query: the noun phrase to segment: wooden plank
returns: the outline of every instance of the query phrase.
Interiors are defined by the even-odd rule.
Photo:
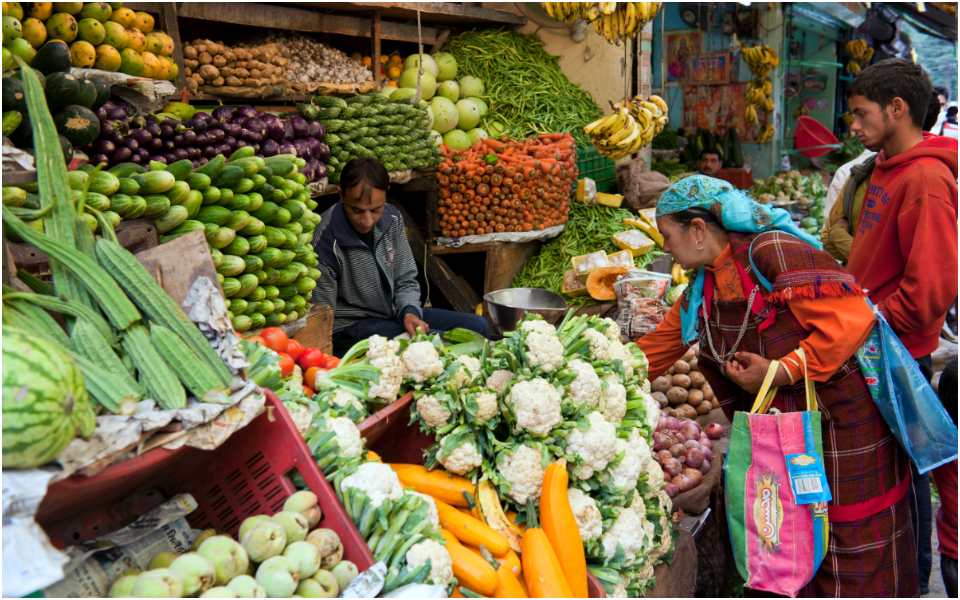
[[[198,276],[207,276],[222,294],[222,289],[217,278],[217,273],[212,261],[203,230],[189,233],[159,246],[146,250],[135,255],[138,260],[152,272],[157,268],[161,287],[181,306],[186,297],[190,287]]]
[[[306,347],[315,347],[328,354],[332,352],[332,332],[334,313],[330,306],[320,303],[311,306],[306,316],[306,326],[291,337]]]
[[[540,248],[541,243],[537,241],[525,242],[501,243],[492,251],[487,253],[485,265],[484,294],[512,287],[514,278],[523,268],[529,259],[536,255]]]
[[[431,254],[436,256],[448,254],[455,254],[474,253],[495,251],[502,242],[485,242],[474,244],[466,244],[456,247],[441,245],[434,245],[430,247]]]
[[[417,8],[420,9],[422,20],[430,22],[477,24],[498,24],[521,25],[526,23],[526,19],[518,14],[502,10],[468,6],[452,2],[357,2],[296,2],[295,4],[313,6],[327,10],[359,11],[377,9],[385,10],[387,18],[400,20],[405,18],[415,20]]]
[[[450,30],[446,29],[441,30],[433,46],[430,51],[430,55],[435,54],[440,51],[442,47],[449,37],[450,35]]]
[[[406,235],[415,259],[427,276],[432,279],[451,304],[456,311],[472,313],[482,300],[464,279],[456,274],[442,258],[428,258],[426,266],[423,265],[426,243],[418,227],[404,207],[397,203],[391,202],[402,214],[404,221]]]
[[[172,57],[178,69],[178,73],[173,82],[177,89],[185,89],[186,83],[186,75],[183,59],[181,38],[180,36],[176,13],[176,4],[172,2],[164,2],[160,4],[160,23],[164,32],[172,38],[174,49]]]
[[[375,85],[379,87],[381,83],[382,76],[380,59],[381,53],[381,16],[380,11],[375,11],[371,23],[371,69],[373,73]]]

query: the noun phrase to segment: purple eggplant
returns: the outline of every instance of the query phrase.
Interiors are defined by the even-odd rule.
[[[242,129],[240,125],[236,123],[230,123],[225,130],[226,135],[235,138],[239,136]]]
[[[140,158],[142,162],[147,162],[151,153],[145,148],[141,147],[136,153]]]
[[[177,160],[176,156],[171,152],[167,152],[169,153],[162,154],[166,162],[166,164],[171,164]]]
[[[119,107],[115,107],[107,110],[109,120],[123,120],[128,118],[126,112],[123,108]]]
[[[279,151],[279,144],[273,139],[267,139],[261,144],[261,148],[262,152],[265,157],[271,157],[277,155]]]
[[[226,143],[222,143],[214,147],[215,149],[214,156],[221,154],[225,156],[230,156],[234,150]]]
[[[207,127],[206,131],[220,130],[224,131],[228,128],[228,124],[216,121],[211,120],[207,123]]]
[[[159,162],[165,164],[167,164],[166,159],[162,156],[164,155],[157,154],[156,155],[152,155],[149,157],[149,161],[154,162]]]
[[[192,130],[187,130],[183,135],[183,142],[182,142],[184,146],[191,146],[195,145],[197,136],[196,132]]]
[[[226,137],[225,131],[218,129],[214,129],[216,130],[208,131],[205,135],[208,144],[215,144],[220,143],[224,141]]]
[[[320,162],[325,163],[328,161],[331,155],[331,151],[328,145],[323,142],[320,142],[319,152],[319,156],[317,158]]]
[[[280,120],[278,116],[272,113],[266,113],[266,112],[259,116],[259,117],[265,124],[268,123]]]
[[[308,183],[314,180],[313,171],[308,161],[302,168],[298,169],[298,173],[302,174],[305,178]]]
[[[261,147],[262,146],[258,143],[253,143],[252,146],[255,152],[256,153],[260,153]]]
[[[189,156],[186,150],[182,148],[177,148],[172,152],[176,160],[183,160],[189,158]]]
[[[187,152],[188,158],[192,159],[196,159],[200,156],[200,152],[199,148],[193,147],[188,147],[183,149]]]
[[[132,138],[126,138],[124,142],[123,146],[131,150],[131,151],[135,151],[139,149],[139,144],[136,139]]]
[[[161,139],[168,140],[173,137],[174,133],[173,129],[170,125],[164,124],[160,126],[160,132],[159,136]]]
[[[94,151],[99,154],[104,154],[109,155],[113,154],[116,150],[116,145],[112,141],[108,140],[97,140],[94,144]]]
[[[284,133],[281,141],[292,142],[295,138],[294,130],[292,124],[288,121],[283,121]]]
[[[159,122],[158,121],[157,117],[153,114],[147,114],[143,115],[148,124],[155,123]]]
[[[171,138],[175,146],[180,147],[183,143],[183,135],[179,133],[177,133]]]
[[[242,139],[237,139],[233,149],[235,150],[241,148],[245,147],[249,145],[246,141]]]
[[[296,155],[297,153],[296,149],[293,143],[288,141],[284,141],[279,144],[279,148],[278,153],[283,154],[287,154]]]
[[[207,125],[205,121],[200,119],[194,118],[187,121],[183,122],[184,128],[191,129],[198,133],[201,133],[207,129]]]
[[[315,180],[318,180],[327,177],[327,165],[320,163],[315,174]]]
[[[309,136],[309,127],[307,121],[298,115],[293,115],[290,119],[291,126],[292,126],[295,138],[301,139]]]
[[[129,162],[135,164],[142,164],[143,160],[139,154],[140,153],[133,153],[129,160],[126,162]]]
[[[266,122],[266,135],[270,138],[276,141],[281,141],[284,139],[285,131],[285,126],[283,121],[276,119],[277,120]]]
[[[229,123],[233,118],[235,110],[227,106],[222,105],[213,110],[211,116],[212,120],[224,123]]]
[[[265,135],[266,131],[266,126],[262,120],[258,118],[247,119],[247,120],[243,126],[247,129],[255,132],[261,136]]]
[[[137,129],[129,134],[129,138],[133,138],[140,144],[147,144],[153,139],[153,135],[146,129]]]
[[[305,139],[297,139],[293,141],[296,152],[297,157],[301,158],[305,160],[310,160],[311,154],[310,147]]]
[[[321,138],[325,135],[325,131],[323,125],[318,121],[309,121],[308,124],[308,136],[317,139]]]
[[[197,161],[200,166],[202,166],[208,163],[209,159],[205,157],[200,157]]]
[[[243,117],[247,118],[252,117],[256,117],[257,112],[255,108],[249,105],[245,105],[237,108],[234,113],[236,117]]]
[[[319,155],[319,146],[320,142],[316,138],[308,137],[304,141],[307,145],[310,159],[317,159]]]
[[[241,134],[241,139],[251,145],[259,143],[263,139],[261,135],[255,131],[249,130],[244,130]]]
[[[150,133],[154,137],[160,137],[161,129],[159,125],[155,123],[149,123],[144,129]]]
[[[215,145],[208,145],[201,148],[201,156],[208,159],[216,156],[217,154]]]
[[[171,140],[163,140],[162,151],[165,153],[173,152],[172,151],[175,147],[173,141]]]
[[[118,147],[114,153],[111,158],[111,163],[116,164],[128,161],[132,155],[132,149],[125,147]]]
[[[129,122],[130,129],[140,129],[146,126],[146,120],[144,116],[138,114],[138,116],[131,118]]]
[[[147,149],[152,152],[158,152],[162,149],[163,145],[163,140],[155,136],[146,146]]]
[[[108,138],[112,137],[116,133],[118,133],[117,128],[115,123],[108,121],[100,121],[100,132],[99,136],[102,138]]]
[[[208,113],[203,111],[199,111],[194,114],[194,119],[199,119],[205,122],[209,122],[211,119],[211,115]]]
[[[107,155],[101,153],[99,154],[95,154],[91,156],[89,160],[90,164],[96,166],[100,164],[107,164],[111,161]]]
[[[102,123],[108,120],[108,111],[104,105],[97,109],[95,113],[99,121]]]
[[[236,138],[230,135],[226,135],[222,142],[222,143],[227,145],[232,148],[235,147],[236,143]]]
[[[124,136],[119,133],[115,133],[108,138],[112,141],[116,146],[122,146],[125,140]]]

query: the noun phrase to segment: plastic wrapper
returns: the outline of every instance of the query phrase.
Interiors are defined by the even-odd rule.
[[[629,251],[634,257],[643,255],[656,247],[656,243],[636,229],[631,229],[614,235],[613,240],[616,245],[623,250]]]
[[[571,262],[575,273],[584,283],[592,270],[603,268],[610,266],[608,260],[606,252],[602,250],[593,253],[572,257]]]
[[[580,296],[589,294],[588,288],[585,282],[581,281],[574,270],[570,270],[565,273],[561,292],[568,296]]]
[[[616,253],[607,255],[607,259],[610,267],[625,267],[630,268],[634,266],[634,259],[632,254],[627,249]]]
[[[597,205],[597,195],[596,184],[591,178],[584,178],[577,181],[577,200],[583,203],[593,205]]]
[[[665,312],[670,306],[664,302],[672,280],[669,275],[638,270],[630,270],[625,277],[612,285],[618,301],[618,308],[615,319],[620,326],[622,334],[631,339],[636,339],[654,330],[663,320]]]

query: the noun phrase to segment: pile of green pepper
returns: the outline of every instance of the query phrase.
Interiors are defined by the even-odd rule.
[[[630,228],[622,223],[624,219],[637,217],[626,209],[615,209],[572,202],[569,220],[560,236],[543,245],[539,253],[530,259],[514,280],[513,287],[539,287],[562,295],[562,286],[565,272],[572,268],[571,257],[603,250],[609,254],[621,251],[613,242],[612,236]],[[654,250],[634,259],[635,265],[641,268],[664,254],[659,250]],[[588,295],[565,298],[570,306],[581,306],[599,303]]]
[[[485,119],[484,127],[495,139],[503,136],[519,139],[525,139],[546,133],[571,132],[579,147],[589,147],[590,143],[582,128],[605,114],[589,93],[569,81],[559,68],[559,57],[548,54],[543,48],[543,42],[535,35],[513,33],[501,29],[470,30],[451,39],[443,49],[456,57],[459,74],[479,77],[486,85],[484,99],[490,103],[490,113]]]

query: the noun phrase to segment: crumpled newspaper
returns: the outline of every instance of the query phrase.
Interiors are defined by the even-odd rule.
[[[457,248],[469,244],[478,244],[496,241],[507,242],[545,241],[556,237],[562,233],[565,225],[561,224],[540,231],[520,232],[508,232],[467,236],[455,238],[443,237],[436,238],[436,241],[441,245]]]
[[[34,517],[44,496],[53,473],[43,469],[7,470],[2,472],[2,508],[3,514],[2,537],[3,550],[2,573],[2,597],[23,597],[60,580],[63,576],[63,566],[70,560],[54,548],[40,526],[34,521]]]
[[[106,71],[98,69],[71,68],[71,73],[78,78],[98,81],[110,87],[112,93],[138,108],[142,112],[156,112],[169,101],[169,97],[175,93],[176,88],[172,82],[148,78],[134,77],[123,73]]]
[[[188,310],[187,317],[195,323],[234,374],[251,365],[240,348],[239,339],[235,334],[226,305],[220,291],[207,277],[201,276],[193,282],[182,305]]]

